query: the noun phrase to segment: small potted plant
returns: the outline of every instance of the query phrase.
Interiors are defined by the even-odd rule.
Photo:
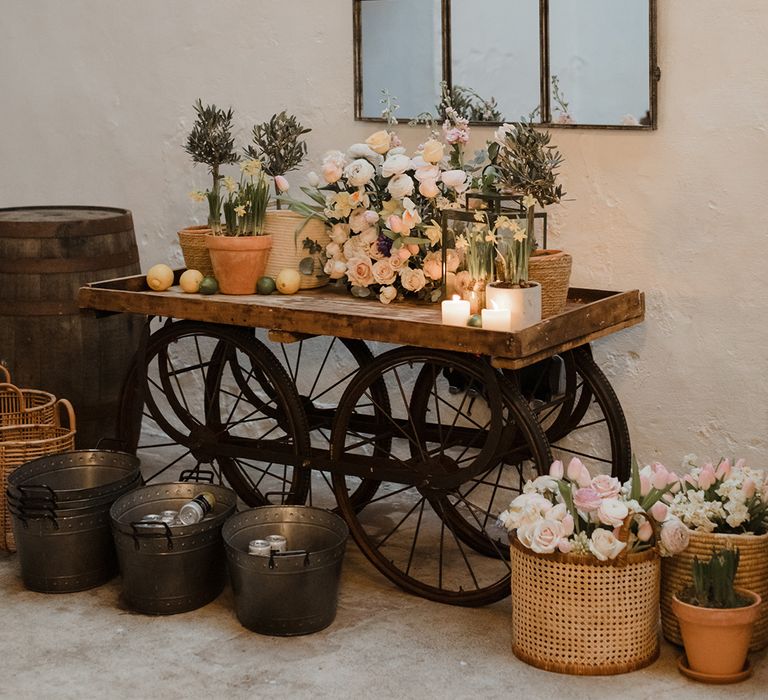
[[[692,566],[692,584],[673,597],[673,609],[679,621],[686,654],[685,658],[680,660],[679,667],[684,674],[697,680],[714,683],[736,682],[750,676],[750,669],[745,667],[746,660],[754,623],[758,616],[761,597],[755,592],[734,588],[734,580],[739,564],[739,549],[713,549],[711,558],[707,561],[700,561],[696,556]]]
[[[179,232],[179,239],[187,268],[196,269],[207,275],[212,274],[212,268],[204,237],[205,233],[221,233],[221,165],[236,163],[240,159],[234,149],[234,140],[231,133],[232,129],[233,112],[231,108],[225,111],[214,104],[204,106],[199,98],[194,107],[196,114],[196,121],[187,139],[185,149],[195,163],[207,165],[212,178],[211,188],[204,191],[195,191],[190,194],[195,201],[208,201],[208,225],[188,227]]]
[[[494,141],[488,145],[489,166],[485,170],[483,185],[487,189],[516,197],[525,213],[525,242],[528,248],[528,262],[526,273],[528,282],[535,281],[541,283],[542,309],[544,317],[559,313],[564,309],[567,297],[572,260],[570,255],[559,250],[536,250],[536,244],[534,227],[536,206],[544,207],[560,201],[564,194],[562,185],[557,183],[558,171],[564,158],[550,143],[550,134],[545,131],[537,130],[531,122],[503,124],[495,133]]]
[[[253,143],[245,150],[249,155],[261,162],[264,171],[272,180],[275,197],[275,207],[266,213],[265,232],[272,237],[273,245],[267,270],[268,276],[275,277],[284,269],[298,269],[302,274],[300,288],[304,289],[322,286],[329,279],[323,272],[324,259],[315,253],[324,248],[330,241],[327,228],[323,222],[317,219],[305,221],[305,217],[282,206],[282,196],[290,189],[285,174],[300,167],[307,153],[306,143],[301,137],[311,131],[300,123],[294,115],[289,115],[284,111],[274,115],[268,120],[253,127]]]
[[[211,257],[214,272],[221,292],[227,294],[255,294],[258,279],[265,273],[272,241],[271,237],[265,234],[264,221],[269,199],[269,183],[258,160],[249,160],[241,165],[241,177],[239,183],[227,176],[223,180],[228,196],[222,202],[225,224],[218,234],[212,233],[205,237]]]

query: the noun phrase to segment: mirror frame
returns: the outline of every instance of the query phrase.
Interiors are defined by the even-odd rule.
[[[549,79],[550,62],[549,35],[549,0],[539,0],[540,103],[541,119],[536,125],[547,128],[583,129],[636,130],[645,131],[658,129],[658,82],[662,76],[657,57],[657,0],[649,0],[649,30],[648,77],[650,124],[631,125],[613,124],[564,124],[551,122],[551,105]],[[354,96],[354,117],[356,121],[385,123],[384,117],[363,117],[362,31],[361,4],[367,0],[353,0]],[[442,34],[442,77],[449,87],[452,86],[451,47],[451,0],[441,0]],[[472,121],[471,126],[498,126],[504,122]],[[414,116],[398,117],[401,121],[412,120]]]

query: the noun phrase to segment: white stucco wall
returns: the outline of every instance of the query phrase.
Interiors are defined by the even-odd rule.
[[[639,457],[676,463],[684,453],[746,455],[754,463],[766,464],[768,417],[768,276],[765,272],[768,237],[764,198],[768,152],[768,17],[763,0],[742,0],[737,4],[702,0],[659,3],[660,113],[657,132],[554,131],[554,139],[568,159],[562,173],[569,200],[555,212],[553,242],[571,251],[575,261],[573,284],[611,289],[645,289],[648,309],[646,324],[595,344],[596,351],[623,402]],[[0,28],[0,206],[66,203],[124,206],[132,210],[144,268],[158,261],[182,262],[174,232],[205,212],[187,199],[187,192],[206,183],[205,171],[192,167],[181,146],[193,119],[191,105],[197,97],[235,107],[245,137],[252,123],[286,107],[314,129],[308,141],[316,160],[326,148],[342,147],[365,136],[371,128],[352,119],[352,12],[349,0],[224,0],[136,0],[129,2],[94,0],[5,0]],[[402,70],[409,69],[408,48],[393,38],[392,50],[402,52]],[[407,145],[417,144],[423,132],[401,127]],[[481,143],[489,133],[477,129],[474,140]]]

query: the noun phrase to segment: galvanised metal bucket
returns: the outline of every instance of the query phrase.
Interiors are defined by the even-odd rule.
[[[258,633],[280,636],[302,635],[318,631],[333,623],[336,613],[339,583],[348,530],[346,523],[337,515],[321,509],[305,506],[265,506],[244,511],[230,518],[225,524],[222,532],[227,554],[227,561],[234,592],[237,617],[243,626]],[[249,541],[263,539],[272,534],[283,535],[287,541],[288,553],[259,556],[248,554]]]
[[[220,486],[194,483],[167,483],[143,487],[117,500],[110,511],[113,534],[122,576],[122,593],[127,606],[138,612],[157,615],[174,614],[199,608],[215,599],[222,591],[226,578],[225,558],[221,530],[225,520],[236,510],[236,495],[232,490]],[[168,525],[161,523],[141,523],[142,516],[167,510],[179,510],[181,506],[205,491],[213,492],[216,502],[210,515],[200,522],[192,525]]]

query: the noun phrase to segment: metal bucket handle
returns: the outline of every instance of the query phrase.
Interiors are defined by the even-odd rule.
[[[28,520],[35,520],[50,519],[55,530],[59,529],[58,521],[54,509],[49,507],[44,507],[39,510],[48,511],[41,515],[32,515],[26,512],[24,508],[19,509],[11,503],[8,503],[8,508],[10,512],[20,520],[25,528],[28,528]]]
[[[136,551],[140,549],[139,537],[166,537],[169,551],[173,550],[173,545],[172,534],[169,525],[164,522],[158,522],[134,521],[129,524],[133,531],[133,538]],[[163,526],[163,532],[150,533],[145,531],[151,528],[157,528]],[[138,528],[143,528],[145,532],[140,533]]]
[[[16,488],[20,493],[19,499],[24,506],[26,500],[35,501],[41,501],[45,503],[51,502],[53,508],[57,507],[57,495],[53,488],[45,484],[19,484]],[[10,492],[10,488],[7,490]]]
[[[275,557],[282,557],[302,555],[304,556],[303,566],[306,567],[310,564],[309,552],[305,550],[290,550],[283,552],[279,552],[272,550],[270,553],[268,566],[270,570],[275,568]]]

